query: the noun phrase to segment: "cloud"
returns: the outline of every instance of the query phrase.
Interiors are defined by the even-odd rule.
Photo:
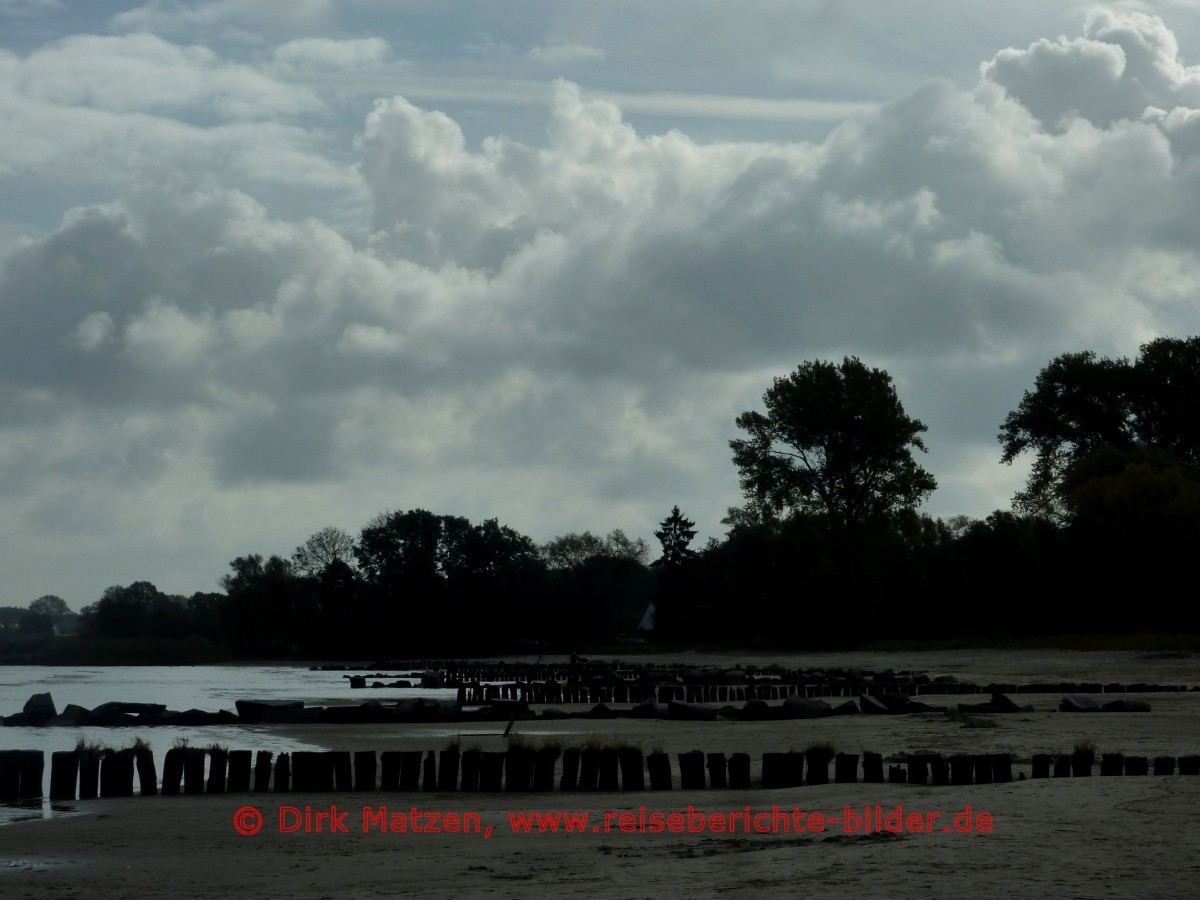
[[[565,42],[552,42],[534,47],[527,53],[528,58],[539,63],[552,66],[567,65],[575,63],[605,60],[606,54],[603,49],[579,43]]]
[[[290,41],[275,48],[273,55],[274,62],[293,67],[312,67],[334,69],[352,69],[365,66],[371,66],[390,60],[393,51],[387,41],[377,37],[371,38],[337,40],[325,38],[303,38]]]
[[[315,216],[286,216],[196,154],[167,156],[180,170],[126,181],[117,200],[80,206],[49,234],[13,244],[0,265],[0,305],[10,326],[0,333],[0,451],[7,501],[0,532],[69,530],[86,544],[152,529],[166,560],[183,560],[166,542],[190,534],[206,554],[288,549],[329,520],[353,529],[380,509],[418,506],[480,518],[497,516],[540,537],[586,528],[644,533],[677,502],[710,533],[739,492],[727,445],[737,413],[757,406],[770,381],[808,359],[855,355],[894,374],[907,411],[929,425],[927,466],[941,481],[935,511],[984,514],[1019,483],[1020,472],[999,467],[995,430],[1048,359],[1070,349],[1128,354],[1152,335],[1196,333],[1200,120],[1188,69],[1164,26],[1150,17],[1094,15],[1082,35],[997,54],[969,89],[940,81],[855,116],[821,142],[700,142],[679,131],[639,134],[617,104],[562,81],[554,86],[542,143],[496,135],[474,143],[451,114],[398,95],[378,101],[360,126],[356,168],[334,166],[365,200],[354,230]],[[377,45],[293,44],[288,64],[375,58]],[[221,59],[137,43],[208,71],[222,71]],[[9,164],[20,172],[39,165],[26,145],[5,137]],[[69,509],[70,486],[116,520]],[[135,138],[124,145],[157,160],[168,143]],[[99,125],[136,114],[163,127],[160,116],[89,109]]]

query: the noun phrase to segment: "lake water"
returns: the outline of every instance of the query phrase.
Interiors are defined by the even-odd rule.
[[[312,706],[356,705],[370,699],[387,702],[408,697],[454,699],[456,691],[413,688],[351,689],[345,671],[310,671],[306,666],[230,666],[82,667],[0,666],[0,717],[20,713],[31,694],[50,692],[59,713],[70,703],[91,709],[109,701],[159,703],[173,710],[235,711],[236,700],[300,700]],[[193,746],[224,745],[234,749],[267,750],[277,753],[320,748],[278,736],[269,727],[246,726],[165,727],[147,728],[0,727],[0,750],[42,750],[46,756],[42,790],[48,794],[51,752],[74,749],[80,739],[118,749],[131,746],[138,737],[152,746],[160,776],[166,751],[183,739]],[[0,805],[0,824],[72,812],[73,804],[36,801],[12,806]]]

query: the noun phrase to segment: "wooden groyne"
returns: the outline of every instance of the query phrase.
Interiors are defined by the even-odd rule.
[[[274,755],[267,751],[173,748],[165,755],[161,785],[163,795],[354,792],[599,792],[722,789],[777,789],[831,783],[847,783],[898,783],[946,785],[1005,783],[1014,781],[1014,760],[1008,754],[906,754],[885,760],[880,753],[847,754],[816,746],[804,752],[762,752],[759,778],[753,779],[750,754],[691,751],[672,755],[628,746],[566,748],[513,746],[504,751],[449,748],[438,751],[301,751]],[[160,793],[154,758],[148,747],[112,751],[62,751],[51,754],[50,801],[134,796],[135,777],[142,797]],[[43,797],[44,751],[33,750],[0,750],[0,803]],[[1151,757],[1106,753],[1099,760],[1099,776],[1200,775],[1200,755]],[[1031,778],[1091,777],[1096,762],[1090,753],[1033,755]]]

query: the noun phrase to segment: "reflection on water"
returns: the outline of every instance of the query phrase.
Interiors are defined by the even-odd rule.
[[[0,825],[10,824],[18,822],[41,819],[46,819],[57,816],[79,814],[79,809],[76,805],[57,801],[53,802],[42,799],[0,804]]]

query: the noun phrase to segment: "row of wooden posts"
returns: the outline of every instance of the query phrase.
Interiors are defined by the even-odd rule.
[[[1004,693],[1061,693],[1062,685],[1050,685],[1048,691],[1029,690],[1034,686],[1001,685],[984,688],[973,685],[931,685],[872,683],[838,684],[787,683],[775,682],[752,685],[683,684],[665,685],[631,683],[621,684],[564,684],[548,682],[518,682],[507,684],[479,683],[462,684],[457,690],[457,700],[464,705],[478,705],[497,700],[517,700],[533,704],[602,703],[640,703],[650,699],[665,703],[671,700],[698,703],[744,702],[748,700],[782,700],[794,695],[810,698],[851,698],[866,694],[898,693],[908,696],[978,694],[995,690]],[[1125,685],[1100,685],[1077,685],[1064,693],[1125,693]],[[1187,686],[1154,686],[1157,691],[1187,691]],[[365,688],[365,679],[351,679],[352,686]]]
[[[247,792],[456,791],[612,791],[671,790],[674,778],[670,754],[657,752],[644,756],[640,749],[630,747],[569,749],[512,747],[505,751],[458,750],[426,751],[301,751],[274,756],[268,751],[174,748],[165,755],[161,790],[162,794],[214,794]],[[51,754],[50,801],[133,796],[135,771],[142,796],[160,792],[153,754],[148,746],[101,753],[62,751]],[[863,782],[956,785],[1012,782],[1012,760],[1007,754],[943,755],[909,755],[905,765],[889,765],[885,779],[883,754],[867,752],[861,755]],[[781,788],[830,783],[829,763],[834,763],[834,783],[857,783],[861,756],[815,748],[808,751],[762,754],[761,787]],[[751,757],[746,753],[722,754],[694,751],[677,754],[681,789],[751,788]],[[44,751],[1,751],[0,756],[0,802],[42,797]],[[1094,761],[1084,756],[1038,754],[1033,759],[1033,778],[1091,776]],[[1100,765],[1100,775],[1147,775],[1150,769],[1150,758],[1104,753]],[[1157,756],[1153,761],[1154,775],[1174,775],[1177,759]],[[1179,758],[1180,775],[1200,775],[1200,755]]]

